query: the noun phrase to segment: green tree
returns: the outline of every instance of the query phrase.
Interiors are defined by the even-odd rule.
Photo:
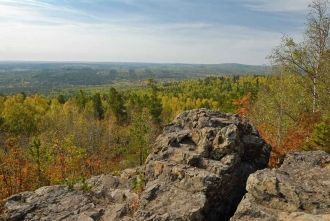
[[[86,94],[83,90],[79,90],[79,92],[76,96],[76,101],[80,110],[83,110],[84,109],[87,102],[88,102],[88,98]]]
[[[4,123],[4,119],[2,115],[3,109],[4,109],[5,97],[4,96],[0,96],[0,129],[1,127]]]
[[[60,104],[64,104],[65,103],[67,99],[66,98],[63,94],[61,94],[57,96],[57,99]]]
[[[160,99],[158,97],[158,89],[157,85],[155,81],[151,79],[149,79],[148,82],[148,86],[150,87],[151,91],[151,95],[148,100],[148,105],[147,103],[150,112],[155,122],[160,122],[161,118],[160,118],[162,110],[162,103]]]
[[[143,164],[149,152],[150,148],[150,135],[151,127],[150,116],[147,111],[143,111],[141,114],[137,114],[133,116],[132,124],[130,130],[130,149],[131,147],[135,156],[137,155],[138,157],[138,164],[141,165]]]
[[[118,122],[122,122],[126,121],[127,117],[127,113],[126,109],[124,105],[124,100],[122,96],[116,89],[112,87],[110,90],[108,98],[108,102],[110,110],[115,117]]]
[[[330,153],[330,119],[325,119],[320,122],[316,124],[315,123],[314,129],[310,138],[309,142],[305,145],[305,149],[310,150],[323,150],[329,153]]]
[[[49,183],[46,178],[45,172],[46,166],[47,168],[49,161],[50,163],[50,154],[48,150],[47,152],[47,149],[42,147],[40,139],[36,138],[35,137],[29,147],[29,155],[30,159],[36,166],[36,170],[38,182],[38,186],[49,185]]]
[[[96,118],[100,120],[104,118],[104,109],[102,105],[102,102],[101,97],[99,93],[95,93],[97,94],[94,94],[92,100],[93,100],[93,104],[94,114]]]

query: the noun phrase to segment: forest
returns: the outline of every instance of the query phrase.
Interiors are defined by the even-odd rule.
[[[0,62],[0,93],[7,94],[15,94],[23,91],[30,94],[39,93],[47,94],[52,93],[57,93],[64,90],[77,90],[77,88],[112,86],[119,87],[131,86],[138,84],[142,81],[152,78],[161,81],[169,81],[204,78],[208,76],[240,75],[249,74],[266,74],[270,68],[266,66],[235,64],[163,64],[141,63],[98,63],[42,62]]]
[[[329,33],[330,21],[323,4],[312,4],[306,25],[305,40],[299,43],[292,38],[284,36],[281,44],[271,52],[269,58],[272,63],[272,75],[262,75],[258,72],[248,75],[198,77],[191,79],[166,81],[150,76],[141,79],[141,85],[120,89],[106,86],[99,88],[77,89],[68,93],[61,92],[53,93],[8,93],[0,96],[0,200],[20,191],[32,190],[42,186],[53,184],[65,184],[71,186],[75,183],[85,181],[89,176],[105,173],[116,173],[125,168],[141,165],[150,151],[155,138],[166,124],[182,111],[202,107],[220,111],[236,113],[247,118],[256,125],[260,133],[272,147],[271,167],[275,167],[286,153],[293,150],[324,150],[330,153],[330,125],[329,74],[330,60]]]

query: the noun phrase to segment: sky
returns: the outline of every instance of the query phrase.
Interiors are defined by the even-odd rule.
[[[5,61],[70,61],[127,62],[182,63],[225,63],[268,64],[266,57],[275,46],[279,44],[282,36],[286,34],[298,39],[302,37],[309,0],[0,0],[0,60]]]

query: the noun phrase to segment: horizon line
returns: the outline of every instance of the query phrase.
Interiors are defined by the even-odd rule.
[[[182,62],[158,62],[138,61],[96,61],[76,60],[0,60],[0,63],[55,63],[82,64],[112,64],[118,63],[125,64],[156,64],[177,65],[216,65],[235,64],[239,65],[258,66],[270,66],[272,65],[264,64],[251,64],[234,62],[214,63],[192,63],[186,62],[188,63]]]

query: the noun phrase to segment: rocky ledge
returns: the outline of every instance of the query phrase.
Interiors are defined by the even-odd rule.
[[[198,221],[229,220],[231,216],[233,220],[285,220],[298,216],[307,220],[311,216],[317,220],[322,218],[327,219],[326,213],[329,213],[329,155],[323,152],[298,153],[288,155],[281,168],[274,170],[267,169],[257,172],[255,171],[266,168],[270,152],[270,148],[259,135],[256,129],[250,123],[236,115],[224,114],[204,109],[183,112],[171,124],[164,128],[163,133],[157,138],[152,152],[149,156],[143,168],[125,170],[120,176],[105,175],[93,177],[85,183],[70,188],[66,186],[57,186],[43,187],[33,192],[26,192],[15,195],[5,200],[4,212],[1,216],[3,220],[73,220],[90,221],[94,220],[125,221]],[[145,182],[143,193],[135,193],[134,186]],[[257,173],[250,176],[247,187],[248,192],[241,203],[240,202],[246,192],[246,180],[253,172]],[[237,212],[233,215],[239,203]]]
[[[134,193],[130,185],[136,178],[139,173],[135,170],[125,170],[119,178],[111,175],[103,175],[93,177],[83,184],[78,184],[73,187],[63,186],[49,186],[40,188],[34,192],[25,192],[9,197],[5,203],[5,210],[0,220],[16,221],[25,220],[34,221],[41,220],[45,221],[74,220],[84,221],[103,220],[110,220],[108,221],[120,220],[127,221],[132,220],[130,217],[138,204],[138,194]]]
[[[296,152],[288,154],[280,168],[276,169],[265,169],[252,174],[248,179],[246,188],[248,192],[244,197],[231,221],[269,220],[290,221],[290,220],[301,221],[330,221],[330,155],[322,151],[316,151],[314,152]]]

